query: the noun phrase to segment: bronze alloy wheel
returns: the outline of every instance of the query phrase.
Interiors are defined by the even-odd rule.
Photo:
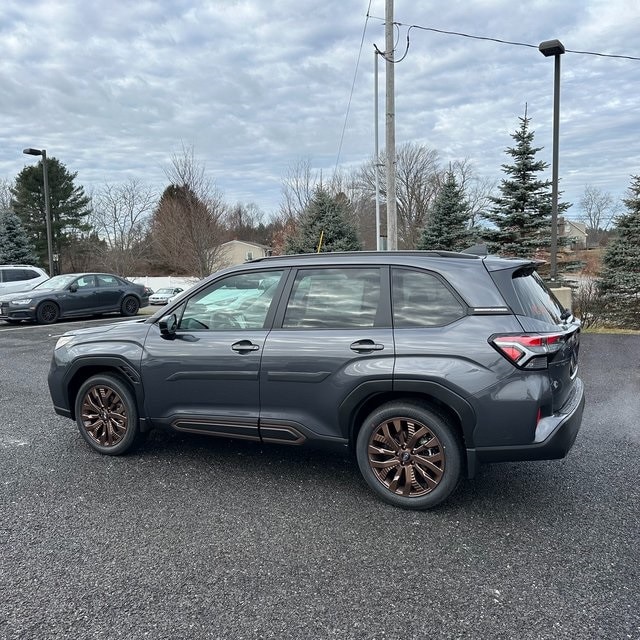
[[[89,387],[84,395],[81,407],[81,421],[87,435],[101,447],[113,447],[119,444],[127,432],[129,425],[129,419],[123,398],[112,388],[102,384]]]
[[[439,485],[445,470],[445,458],[444,447],[431,429],[421,422],[403,417],[396,417],[379,423],[372,431],[368,444],[368,460],[370,467],[378,481],[392,493],[405,497],[419,497],[430,493]]]

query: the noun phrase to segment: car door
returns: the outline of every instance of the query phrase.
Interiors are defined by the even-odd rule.
[[[168,425],[178,430],[259,440],[258,422],[259,414],[259,371],[264,343],[273,317],[273,309],[282,289],[284,270],[246,271],[224,276],[195,292],[181,303],[176,315],[177,329],[173,336],[163,335],[157,323],[150,329],[145,343],[142,361],[142,375],[145,394],[145,411],[153,423]]]
[[[301,443],[308,438],[341,445],[347,442],[350,412],[366,394],[389,392],[392,387],[394,348],[390,318],[388,284],[388,269],[375,266],[301,268],[291,275],[286,303],[282,303],[264,347],[260,378],[261,409],[260,414],[260,432],[263,440],[287,443]]]
[[[67,315],[81,315],[95,312],[95,301],[96,283],[94,274],[87,274],[77,278],[68,285],[63,294],[59,296],[58,301],[60,305],[62,314]]]
[[[108,274],[95,274],[97,286],[94,295],[94,309],[97,311],[106,312],[119,310],[121,301],[124,296],[124,290],[125,286],[123,282],[115,276]]]

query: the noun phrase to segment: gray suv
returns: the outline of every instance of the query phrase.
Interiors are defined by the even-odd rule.
[[[56,413],[75,420],[85,441],[99,453],[118,455],[130,450],[149,429],[159,426],[177,431],[297,446],[308,445],[353,452],[365,481],[380,498],[403,508],[424,509],[437,505],[453,492],[462,476],[472,477],[481,462],[563,458],[569,452],[581,424],[585,391],[578,375],[579,324],[544,285],[532,260],[429,251],[332,253],[262,258],[216,273],[148,319],[72,331],[57,340],[48,382]]]

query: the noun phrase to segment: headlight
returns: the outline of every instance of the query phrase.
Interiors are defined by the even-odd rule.
[[[15,299],[10,301],[10,304],[15,306],[26,305],[30,304],[32,300],[32,298],[25,298],[23,299]]]
[[[71,341],[74,337],[74,335],[64,335],[58,339],[54,348],[56,350],[61,348]]]

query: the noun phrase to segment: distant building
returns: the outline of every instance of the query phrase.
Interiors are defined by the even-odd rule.
[[[585,223],[573,221],[561,215],[558,219],[558,239],[563,238],[566,246],[562,247],[565,251],[575,251],[587,248],[587,232]]]
[[[227,267],[234,265],[243,263],[247,261],[271,255],[271,248],[267,246],[251,242],[237,240],[233,240],[220,245],[219,257],[222,266]]]

